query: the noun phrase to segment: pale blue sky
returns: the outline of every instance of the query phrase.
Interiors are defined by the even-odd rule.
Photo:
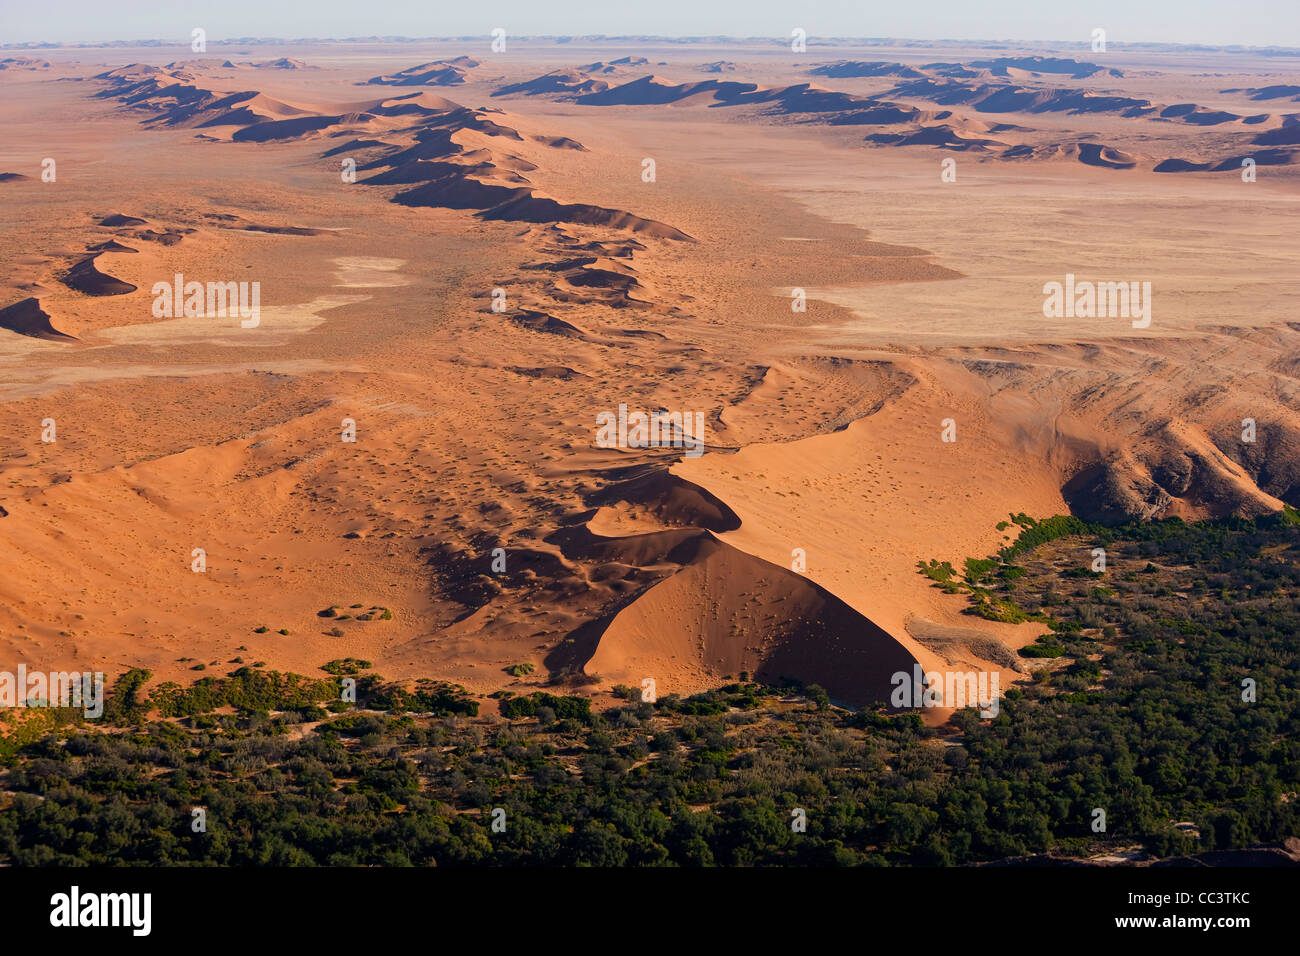
[[[1300,46],[1300,0],[909,0],[576,0],[288,0],[0,0],[0,43],[36,41],[64,42],[172,38],[187,43],[192,27],[203,26],[210,40],[241,37],[459,36],[484,35],[500,25],[511,35],[649,34],[667,36],[788,36],[792,27],[803,27],[810,36],[891,37],[928,39],[1087,40],[1095,27],[1103,27],[1111,44],[1146,41],[1223,45]]]

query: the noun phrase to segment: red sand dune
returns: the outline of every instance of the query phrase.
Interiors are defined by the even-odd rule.
[[[97,252],[78,262],[65,274],[61,281],[69,287],[91,296],[110,296],[127,294],[136,290],[137,286],[101,272],[95,267],[96,260],[102,253]]]
[[[104,217],[98,221],[98,225],[112,227],[139,226],[147,224],[147,220],[118,213],[114,213]]]
[[[0,327],[19,334],[36,338],[57,341],[76,341],[76,337],[61,332],[52,325],[50,315],[42,309],[39,300],[35,298],[28,298],[0,310]]]
[[[100,252],[138,253],[138,250],[119,242],[115,239],[111,239],[100,243],[88,246],[89,251]]]
[[[542,75],[531,80],[508,84],[493,92],[491,96],[527,95],[531,96],[557,94],[575,96],[601,92],[610,88],[609,82],[591,77],[586,71],[574,69],[561,69]]]
[[[481,64],[466,55],[450,60],[434,61],[405,69],[395,74],[372,77],[365,83],[373,85],[415,86],[422,85],[443,86],[464,84],[468,74]]]

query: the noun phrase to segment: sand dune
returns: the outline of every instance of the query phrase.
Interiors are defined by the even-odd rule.
[[[937,146],[961,150],[982,149],[1007,146],[1002,141],[971,136],[964,136],[960,130],[946,124],[936,124],[917,128],[913,132],[871,134],[866,137],[866,141],[880,144],[904,146]]]
[[[100,243],[89,246],[90,251],[107,252],[138,253],[138,250],[119,242],[115,239],[111,239]]]
[[[98,221],[98,225],[111,227],[115,228],[129,226],[139,226],[146,225],[147,221],[141,218],[126,215],[119,213],[113,213],[102,218]]]
[[[1216,161],[1199,162],[1175,158],[1164,159],[1152,169],[1156,172],[1215,171],[1240,171],[1248,160],[1259,166],[1284,166],[1300,164],[1300,150],[1274,149],[1257,150]]]
[[[51,65],[50,61],[35,57],[17,56],[0,59],[0,70],[25,70],[32,71],[49,69]]]
[[[707,98],[724,103],[744,93],[752,93],[758,89],[757,84],[750,83],[712,80],[681,84],[673,84],[657,76],[651,74],[604,90],[582,95],[575,101],[587,105],[632,105],[641,106],[679,103],[696,97]]]
[[[493,97],[519,95],[533,96],[554,94],[568,96],[575,96],[601,92],[611,88],[608,81],[594,78],[586,71],[579,69],[560,69],[543,75],[530,80],[506,85],[492,92]]]
[[[542,378],[557,379],[566,381],[576,378],[583,378],[583,374],[569,367],[553,365],[533,368],[529,368],[513,366],[508,370],[528,378]]]
[[[912,78],[925,75],[919,70],[903,64],[880,61],[852,61],[842,60],[813,68],[809,72],[814,75],[836,78],[854,78],[892,76]]]
[[[1173,121],[1201,127],[1268,127],[1247,142],[1267,146],[1299,145],[1293,118],[1238,113],[1186,103],[1162,106],[1149,99],[1080,89],[1001,82],[998,77],[1038,80],[1042,74],[1088,79],[1103,73],[1110,77],[1124,77],[1121,71],[1068,59],[1029,57],[955,63],[934,63],[915,68],[882,61],[840,61],[811,69],[816,75],[838,78],[891,77],[904,79],[878,97],[865,97],[803,84],[774,88],[736,81],[676,83],[651,75],[603,90],[560,97],[587,106],[657,106],[764,107],[767,116],[808,114],[829,125],[894,127],[888,131],[868,134],[863,141],[874,146],[906,147],[927,146],[962,152],[975,151],[1010,160],[1073,158],[1086,165],[1112,169],[1133,169],[1147,157],[1119,146],[1077,142],[1010,142],[985,136],[988,132],[1034,134],[1036,129],[1012,123],[991,125],[941,109],[926,110],[894,101],[920,99],[941,107],[964,105],[982,113],[1039,115],[1059,112],[1077,116],[1114,114],[1123,118]],[[1240,168],[1241,154],[1204,163],[1170,158],[1154,160],[1153,170],[1163,172]],[[534,82],[511,86],[512,93],[556,92],[550,84]],[[1288,165],[1294,160],[1290,153],[1269,152],[1267,165]]]
[[[613,59],[607,62],[597,61],[579,67],[584,71],[591,73],[608,73],[617,72],[621,68],[641,67],[648,65],[650,61],[644,56],[629,55]]]
[[[814,68],[808,72],[817,75],[842,78],[878,77],[889,76],[907,78],[919,78],[928,75],[968,79],[983,76],[1013,76],[1066,75],[1076,79],[1085,79],[1104,73],[1114,77],[1123,77],[1121,70],[1072,59],[1036,55],[972,60],[965,62],[934,62],[912,66],[897,62],[841,60]]]
[[[135,72],[109,71],[98,76],[112,83],[106,92],[133,106],[162,111],[161,121],[172,126],[236,126],[231,141],[258,143],[296,139],[332,129],[335,135],[357,127],[373,127],[388,118],[415,119],[418,125],[389,132],[415,141],[405,146],[380,138],[369,142],[374,148],[389,147],[389,156],[365,163],[363,170],[387,169],[362,181],[370,185],[422,184],[391,197],[398,204],[478,211],[480,218],[524,222],[566,222],[613,227],[655,237],[687,241],[690,237],[674,227],[621,210],[560,200],[534,191],[520,172],[538,168],[523,157],[475,148],[466,133],[524,141],[519,131],[497,120],[506,118],[500,111],[474,110],[425,92],[378,100],[346,114],[313,113],[252,91],[219,97],[181,74],[160,77],[151,74],[139,82]],[[533,139],[553,150],[583,150],[582,144],[565,136],[541,135]],[[327,151],[336,156],[342,146]],[[174,100],[185,106],[168,106]]]
[[[586,151],[586,148],[580,143],[568,137],[560,136],[554,136],[534,135],[533,140],[549,147],[559,149],[567,149],[579,151]]]
[[[915,659],[890,636],[829,593],[803,577],[736,550],[719,540],[714,533],[739,527],[739,520],[721,501],[703,489],[659,469],[637,470],[590,499],[598,508],[583,531],[552,535],[567,555],[603,562],[602,567],[625,574],[637,568],[654,569],[659,581],[603,617],[577,630],[549,654],[547,665],[555,669],[578,667],[606,681],[639,684],[647,676],[655,679],[659,693],[685,692],[744,672],[778,683],[787,678],[816,681],[846,702],[887,698],[890,676],[897,671],[910,672]]]
[[[1263,132],[1251,138],[1250,143],[1271,147],[1263,149],[1249,149],[1236,147],[1242,151],[1220,158],[1205,160],[1189,160],[1172,157],[1162,161],[1153,168],[1155,172],[1220,171],[1240,171],[1248,159],[1257,166],[1288,166],[1300,164],[1300,148],[1284,148],[1290,146],[1300,147],[1300,121],[1288,116],[1281,126]]]
[[[107,81],[108,85],[99,95],[118,99],[130,108],[147,111],[150,115],[146,121],[171,126],[188,126],[210,130],[225,126],[239,127],[239,133],[265,123],[269,125],[293,120],[308,121],[317,117],[318,111],[313,107],[286,103],[253,90],[226,91],[186,69],[167,70],[141,65],[133,65],[98,74],[96,79]]]
[[[1102,73],[1115,77],[1122,77],[1123,73],[1119,69],[1110,68],[1094,63],[1078,61],[1068,58],[1036,56],[1002,57],[990,59],[969,61],[965,66],[975,69],[986,69],[995,75],[1009,75],[1013,70],[1034,74],[1063,74],[1078,79],[1089,78]],[[942,65],[934,64],[925,69],[941,69]]]
[[[61,340],[76,341],[75,337],[59,331],[51,324],[51,316],[41,308],[39,300],[35,298],[29,298],[0,309],[0,328],[35,338],[57,341]]]
[[[924,111],[880,99],[857,96],[826,89],[807,83],[778,88],[763,88],[751,83],[711,81],[672,85],[653,76],[647,76],[605,91],[576,97],[575,103],[597,106],[626,105],[638,106],[707,104],[716,107],[764,106],[770,116],[813,114],[819,121],[838,126],[875,126],[906,127],[903,131],[867,135],[865,142],[894,146],[938,146],[951,149],[972,150],[1007,146],[1005,142],[978,135],[989,130],[988,125],[956,116],[948,111]]]
[[[894,104],[826,89],[810,83],[803,83],[777,88],[765,88],[754,83],[712,80],[680,84],[673,84],[652,74],[603,91],[580,96],[573,100],[579,104],[597,106],[628,105],[639,106],[705,103],[714,106],[768,106],[772,114],[819,113],[896,108]]]
[[[1292,145],[1300,145],[1300,117],[1287,117],[1283,125],[1277,128],[1260,133],[1252,141],[1257,144],[1269,146]]]
[[[364,82],[373,85],[416,86],[444,86],[464,84],[468,75],[481,64],[477,61],[465,55],[454,59],[435,61],[411,67],[391,75],[375,76]]]
[[[65,275],[62,280],[69,287],[91,296],[107,296],[127,294],[136,290],[136,286],[113,277],[100,271],[96,266],[96,261],[102,253],[96,253],[77,262]]]
[[[296,58],[288,57],[281,57],[273,60],[257,62],[249,61],[243,65],[257,69],[288,70],[314,70],[319,68]]]
[[[1001,153],[1001,158],[1014,160],[1019,159],[1041,160],[1062,158],[1076,160],[1087,165],[1115,169],[1129,169],[1137,165],[1138,158],[1122,150],[1102,144],[1080,142],[1071,144],[1053,144],[1049,146],[1018,146],[1007,149]]]
[[[1267,115],[1246,116],[1221,110],[1212,110],[1190,103],[1161,106],[1146,99],[1092,92],[1087,90],[1033,87],[996,83],[973,84],[956,80],[938,80],[927,77],[900,84],[889,91],[889,95],[923,99],[942,105],[963,105],[985,113],[1038,113],[1067,112],[1077,114],[1116,113],[1127,118],[1157,117],[1202,126],[1212,126],[1237,122],[1253,125],[1270,119]]]
[[[587,338],[586,333],[578,327],[555,316],[540,312],[525,309],[519,313],[509,317],[514,321],[532,330],[540,332],[583,339]]]
[[[656,238],[691,241],[687,234],[667,224],[647,219],[619,210],[580,203],[566,203],[534,193],[513,197],[478,214],[483,218],[538,223],[561,222],[611,227]]]
[[[206,213],[203,218],[215,223],[219,228],[278,235],[305,236],[312,236],[325,234],[323,230],[308,227],[266,224],[250,222],[237,215]]]
[[[916,659],[884,631],[824,589],[798,575],[729,547],[707,532],[678,547],[672,555],[684,568],[657,584],[615,614],[595,638],[595,648],[582,667],[606,680],[639,686],[645,677],[655,678],[658,693],[675,693],[747,672],[754,678],[777,684],[789,679],[822,684],[834,697],[851,704],[888,699],[893,673],[911,674]]]
[[[1225,89],[1223,93],[1247,93],[1252,100],[1270,100],[1290,97],[1295,101],[1300,102],[1300,85],[1288,84],[1276,84],[1265,87],[1240,89]]]

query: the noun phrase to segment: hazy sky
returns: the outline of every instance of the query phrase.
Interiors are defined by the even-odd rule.
[[[507,0],[289,0],[0,0],[0,43],[174,38],[187,44],[192,27],[204,27],[210,40],[240,37],[340,37],[382,35],[429,36],[485,35],[500,26],[510,35],[651,34],[669,36],[718,35],[788,37],[792,27],[803,27],[810,36],[885,36],[928,39],[1087,40],[1096,26],[1106,29],[1108,42],[1141,41],[1300,47],[1300,0],[909,0]]]

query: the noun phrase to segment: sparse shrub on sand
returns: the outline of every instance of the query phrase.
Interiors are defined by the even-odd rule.
[[[354,676],[372,667],[372,661],[349,657],[348,658],[336,659],[322,665],[321,670],[336,676]]]
[[[920,572],[940,584],[946,584],[954,578],[956,572],[950,562],[940,562],[936,559],[931,559],[928,564],[923,561],[917,562]]]

